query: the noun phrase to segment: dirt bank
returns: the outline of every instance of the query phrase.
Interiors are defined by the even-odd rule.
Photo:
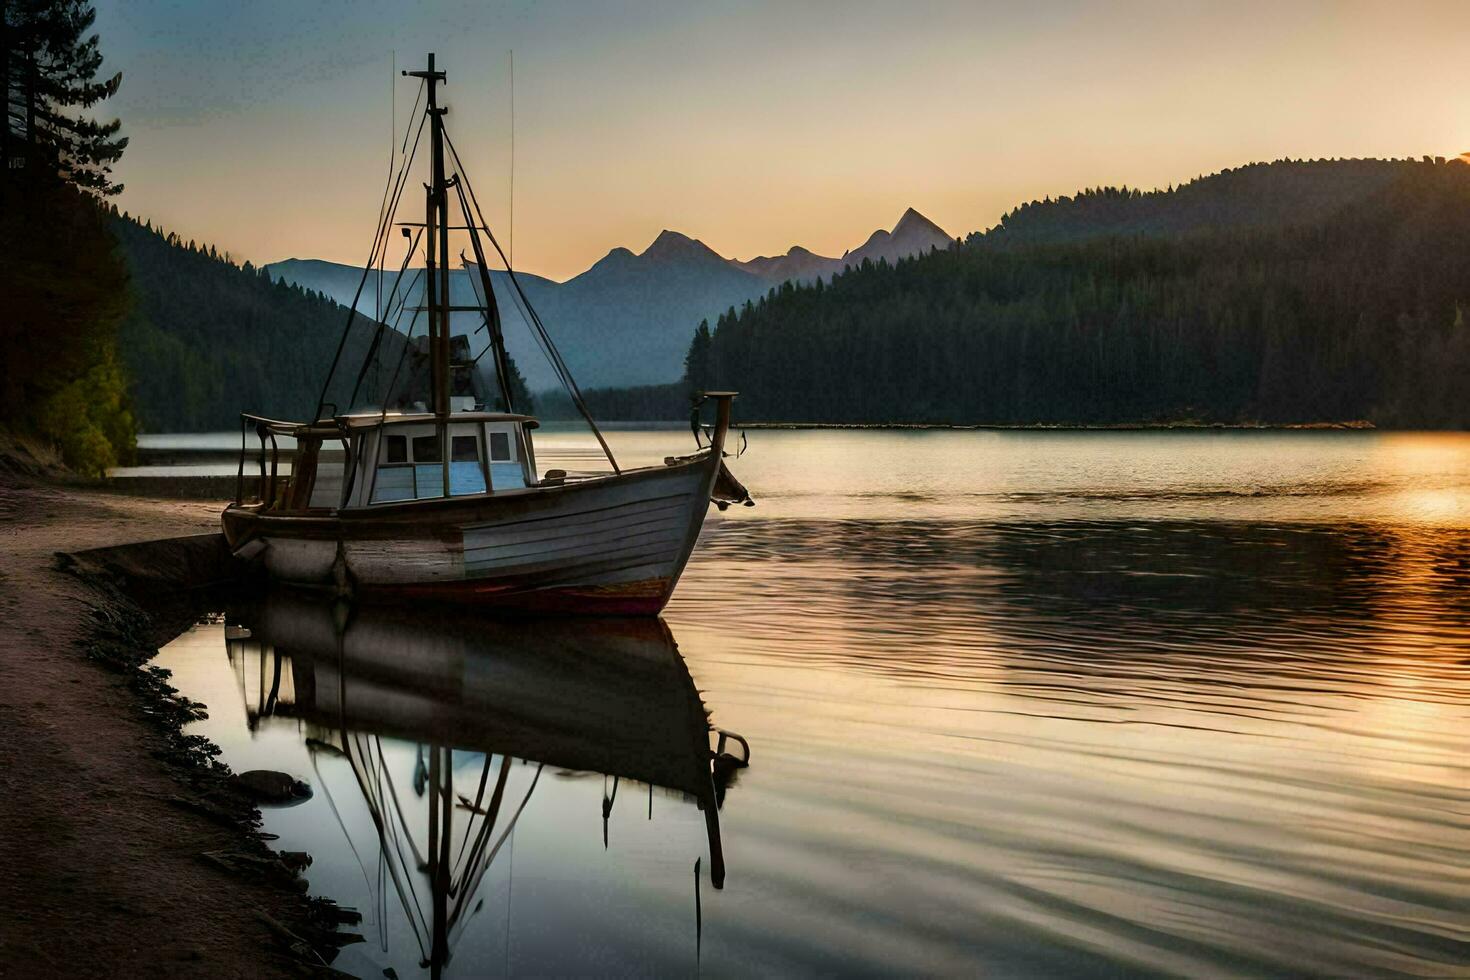
[[[300,977],[310,953],[282,934],[308,928],[309,906],[248,829],[248,808],[230,800],[222,779],[184,756],[176,721],[186,706],[169,700],[165,686],[134,665],[145,649],[148,624],[123,597],[58,569],[55,553],[218,530],[219,503],[131,498],[0,473],[0,910],[0,977],[68,976]]]

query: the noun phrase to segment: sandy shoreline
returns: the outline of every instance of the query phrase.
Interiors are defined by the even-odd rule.
[[[57,567],[56,553],[218,530],[219,503],[138,498],[0,474],[0,841],[0,976],[302,976],[301,948],[292,953],[280,927],[306,923],[300,885],[270,874],[229,871],[232,856],[264,853],[258,839],[239,825],[240,804],[217,806],[209,775],[179,759],[177,729],[158,717],[170,701],[134,662],[149,651],[138,639],[137,607]]]

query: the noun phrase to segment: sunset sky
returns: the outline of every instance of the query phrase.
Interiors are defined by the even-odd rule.
[[[97,25],[109,69],[124,72],[123,90],[102,112],[120,116],[132,141],[117,174],[127,185],[119,206],[258,263],[305,256],[360,263],[366,258],[388,162],[391,51],[401,68],[418,67],[431,49],[449,73],[449,124],[491,221],[505,230],[509,197],[509,53],[516,51],[515,255],[517,267],[560,279],[576,274],[617,245],[642,250],[663,227],[680,230],[737,259],[780,252],[797,243],[836,256],[913,206],[955,235],[986,227],[1018,202],[1101,184],[1159,187],[1244,162],[1281,158],[1453,155],[1470,146],[1470,3],[1244,2],[833,3],[322,3],[204,0],[99,0]],[[401,126],[416,89],[401,79],[397,89]]]

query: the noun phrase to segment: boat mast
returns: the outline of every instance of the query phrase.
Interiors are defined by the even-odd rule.
[[[431,127],[431,181],[426,187],[426,305],[428,309],[428,324],[432,411],[442,419],[449,415],[451,375],[450,368],[450,328],[448,262],[448,184],[445,178],[443,118],[448,109],[438,106],[436,85],[446,80],[446,72],[435,70],[435,55],[429,52],[426,70],[403,72],[408,76],[422,78],[427,86],[426,111]]]

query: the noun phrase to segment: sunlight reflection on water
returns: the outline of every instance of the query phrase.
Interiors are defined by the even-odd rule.
[[[703,546],[667,614],[720,722],[743,731],[766,750],[732,802],[732,838],[751,840],[744,873],[786,879],[799,853],[813,904],[877,903],[890,930],[845,938],[868,967],[1067,973],[1136,969],[1195,974],[1461,972],[1470,964],[1470,532],[1414,526],[1101,521],[1024,522],[727,521]],[[877,858],[886,870],[871,878],[853,871]],[[771,836],[786,844],[777,859],[762,845]],[[787,928],[774,913],[761,928]]]
[[[760,503],[711,521],[665,618],[715,723],[749,737],[755,759],[728,794],[721,816],[730,884],[704,896],[700,964],[704,973],[990,973],[1047,976],[1133,972],[1190,975],[1465,975],[1470,956],[1470,436],[1357,433],[1013,433],[751,432],[751,451],[732,466]],[[519,844],[514,905],[506,878],[487,892],[484,930],[448,974],[606,970],[652,973],[691,970],[689,868],[703,847],[695,809],[659,806],[669,823],[640,824],[638,805],[614,813],[614,844],[603,852],[594,819],[600,784],[565,780],[526,812],[540,830]],[[319,854],[312,881],[348,887],[330,834],[283,815],[272,829]],[[679,432],[614,432],[613,446],[634,465],[684,450]],[[270,749],[218,710],[212,734],[241,759],[263,758],[301,737],[293,728]],[[174,644],[172,666],[224,661],[222,642],[201,629]],[[543,434],[540,464],[587,457],[581,436]],[[212,701],[238,696],[224,680],[206,697],[180,673],[184,692]]]

